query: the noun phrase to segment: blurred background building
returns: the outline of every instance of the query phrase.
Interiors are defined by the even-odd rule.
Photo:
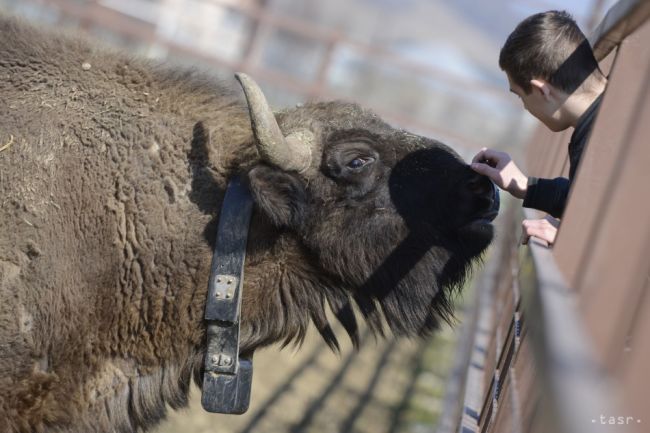
[[[467,158],[480,146],[515,147],[529,131],[533,121],[521,108],[518,100],[507,92],[507,83],[497,63],[499,49],[508,34],[521,19],[534,12],[557,8],[569,10],[586,30],[598,21],[614,0],[492,0],[488,2],[474,0],[142,0],[0,0],[1,10],[54,26],[80,29],[108,44],[147,56],[205,68],[224,78],[232,77],[233,71],[246,71],[258,80],[273,106],[279,107],[313,99],[349,99],[372,108],[394,125],[442,140],[456,148]]]

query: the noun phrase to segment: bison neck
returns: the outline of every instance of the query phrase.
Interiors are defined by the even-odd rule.
[[[163,415],[166,403],[174,407],[184,404],[191,371],[200,357],[204,331],[202,321],[214,230],[227,179],[235,172],[246,169],[257,157],[242,95],[198,73],[162,69],[118,54],[97,50],[84,42],[56,35],[44,35],[15,21],[0,17],[0,76],[0,92],[12,112],[0,119],[17,143],[0,158],[2,205],[0,212],[0,296],[0,322],[7,325],[0,330],[0,420],[7,421],[10,430],[43,431],[45,426],[79,426],[72,430],[85,431],[84,425],[107,431],[130,431],[153,423]],[[92,69],[80,68],[87,61]]]

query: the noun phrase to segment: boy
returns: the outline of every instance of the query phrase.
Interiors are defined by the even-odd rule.
[[[573,127],[574,131],[568,146],[570,165],[569,178],[541,179],[525,176],[515,164],[507,153],[484,148],[473,158],[471,166],[476,172],[487,176],[500,187],[516,197],[524,200],[523,206],[544,211],[556,218],[561,218],[566,203],[569,190],[606,86],[607,80],[600,70],[588,41],[570,15],[566,12],[550,11],[530,16],[521,22],[509,36],[500,52],[499,65],[506,74],[510,85],[510,90],[522,100],[524,108],[555,133]],[[552,217],[539,220],[526,220],[522,223],[525,239],[533,235],[553,244],[559,222]]]

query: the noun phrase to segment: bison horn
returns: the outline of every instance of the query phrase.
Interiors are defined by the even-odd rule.
[[[235,75],[242,87],[248,104],[253,131],[257,142],[257,149],[260,155],[264,160],[285,170],[303,172],[311,165],[311,153],[310,140],[303,132],[294,134],[284,137],[274,116],[260,88],[253,79],[242,72]]]

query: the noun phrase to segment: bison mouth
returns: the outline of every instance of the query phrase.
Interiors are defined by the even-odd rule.
[[[500,197],[498,188],[494,183],[489,181],[491,190],[489,194],[484,194],[481,200],[480,208],[470,217],[470,221],[462,227],[475,228],[489,226],[491,227],[494,220],[497,216],[500,208]]]
[[[498,214],[498,210],[494,210],[486,213],[478,217],[470,223],[471,225],[484,224],[491,224]]]

